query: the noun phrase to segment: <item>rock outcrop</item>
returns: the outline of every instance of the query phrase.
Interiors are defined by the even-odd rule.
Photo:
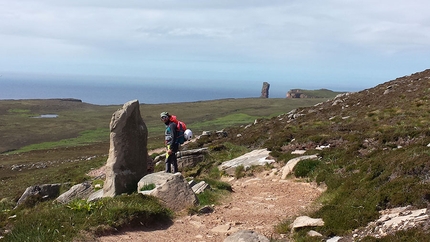
[[[190,150],[180,151],[177,153],[178,161],[178,168],[181,170],[188,167],[194,167],[199,163],[203,161],[204,161],[205,155],[209,154],[208,153],[208,149],[206,148],[199,148],[201,149],[196,149]]]
[[[37,185],[28,187],[24,192],[18,201],[16,205],[17,206],[21,205],[21,204],[25,203],[26,200],[32,197],[37,197],[41,200],[45,201],[47,200],[54,199],[59,195],[60,191],[61,184],[46,184],[42,185]]]
[[[369,223],[366,228],[362,229],[358,229],[353,232],[354,239],[359,240],[367,236],[371,236],[377,238],[381,238],[387,235],[394,234],[399,231],[403,231],[414,228],[424,227],[428,227],[430,222],[430,213],[429,209],[414,209],[411,207],[400,207],[396,208],[380,211],[380,218],[377,220]]]
[[[261,98],[269,98],[269,92],[270,84],[267,82],[263,82],[263,85],[261,93]]]
[[[116,111],[112,116],[110,124],[110,144],[109,155],[106,166],[106,178],[103,189],[104,197],[111,197],[125,193],[131,193],[136,191],[137,184],[141,178],[147,174],[147,159],[148,155],[147,148],[147,137],[148,133],[146,125],[143,120],[140,113],[139,104],[138,100],[134,100],[124,104],[122,108]]]
[[[308,96],[301,91],[303,90],[297,89],[293,89],[289,91],[288,91],[286,95],[286,98],[308,98]]]

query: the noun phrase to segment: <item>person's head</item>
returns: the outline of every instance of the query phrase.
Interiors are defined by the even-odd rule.
[[[170,118],[170,114],[167,112],[162,112],[160,115],[161,122],[162,121],[165,123],[167,123]]]

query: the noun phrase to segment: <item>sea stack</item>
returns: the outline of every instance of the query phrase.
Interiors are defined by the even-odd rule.
[[[261,98],[268,98],[269,96],[269,92],[270,84],[267,82],[263,82],[263,85],[261,93]]]

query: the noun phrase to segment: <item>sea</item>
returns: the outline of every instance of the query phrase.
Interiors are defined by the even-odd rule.
[[[121,105],[131,100],[137,99],[140,103],[152,104],[165,103],[192,102],[210,100],[234,98],[246,98],[259,97],[261,94],[262,83],[254,88],[246,88],[237,85],[228,87],[212,85],[194,82],[187,85],[187,81],[179,84],[171,85],[167,82],[140,83],[136,82],[118,82],[112,81],[108,82],[98,81],[64,81],[42,80],[18,79],[8,79],[3,77],[0,77],[0,100],[37,99],[70,98],[79,99],[83,102],[98,105]],[[287,90],[281,94],[277,97],[284,97]]]

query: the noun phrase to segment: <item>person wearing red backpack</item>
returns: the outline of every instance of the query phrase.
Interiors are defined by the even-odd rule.
[[[179,144],[177,141],[177,125],[176,123],[172,121],[172,116],[167,112],[162,112],[160,115],[161,121],[166,125],[165,136],[165,143],[167,151],[166,154],[166,167],[165,172],[170,174],[172,165],[173,165],[173,173],[174,173],[178,172],[178,168],[176,152],[179,150]]]

